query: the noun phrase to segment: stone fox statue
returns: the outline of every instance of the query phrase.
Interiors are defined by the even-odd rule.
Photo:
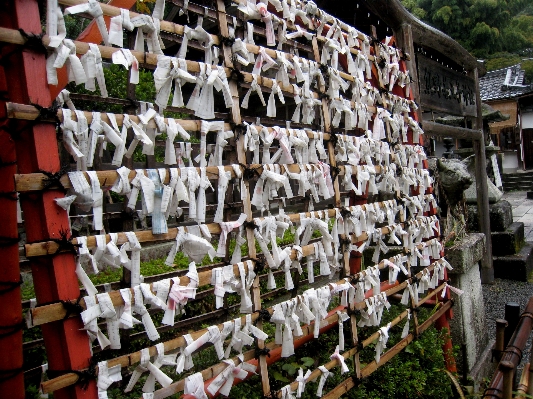
[[[464,192],[473,182],[472,177],[468,171],[467,167],[469,162],[473,161],[473,155],[462,161],[452,159],[448,160],[442,159],[438,159],[436,165],[436,177],[439,194],[443,196],[448,207],[446,228],[445,235],[447,238],[451,235],[460,239],[464,235],[466,223],[465,219],[466,209],[464,201]]]

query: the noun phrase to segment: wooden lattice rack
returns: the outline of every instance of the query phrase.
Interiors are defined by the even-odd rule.
[[[25,350],[45,344],[49,378],[40,385],[44,394],[53,392],[55,398],[107,397],[107,389],[123,377],[128,391],[143,372],[148,374],[144,398],[164,398],[183,391],[188,398],[228,394],[232,385],[259,373],[264,397],[298,398],[308,382],[318,378],[326,398],[339,398],[388,361],[433,324],[446,328],[452,307],[435,201],[408,64],[409,56],[390,36],[378,41],[376,31],[365,34],[316,7],[315,3],[296,0],[266,2],[217,0],[208,6],[175,0],[154,2],[151,15],[132,12],[135,1],[49,0],[42,10],[35,0],[10,2],[0,18],[1,65],[0,214],[5,222],[0,228],[0,251],[9,266],[2,270],[0,295],[9,306],[0,310],[0,324],[9,334],[0,336],[0,348],[11,355],[0,360],[0,391],[23,397],[21,314],[25,307],[27,329],[42,328],[42,338],[25,344]],[[278,390],[272,390],[268,367],[327,331],[339,331],[339,347],[328,362]],[[141,245],[174,241],[167,263],[172,266],[177,251],[190,257],[190,268],[141,279],[139,265]],[[21,303],[18,287],[19,255],[17,214],[25,229],[24,255],[34,280],[36,300]],[[104,95],[106,62],[125,66],[127,99]],[[139,69],[154,76],[155,96],[147,103],[135,98]],[[123,268],[122,282],[96,287],[86,275],[110,268]],[[188,372],[195,356],[214,344],[220,361],[196,373]],[[64,14],[70,22],[92,20],[80,37],[66,37]],[[391,300],[405,308],[387,324],[380,325],[381,314]],[[376,341],[376,359],[363,366],[358,355]],[[386,351],[389,329],[405,326],[402,337]],[[326,380],[338,365],[345,374],[340,385],[329,387]],[[69,81],[83,84],[93,95],[62,90]],[[135,339],[157,341],[141,351],[128,350]],[[124,112],[95,112],[86,105],[122,107]],[[416,313],[421,306],[435,307],[430,317],[420,322]],[[263,331],[267,323],[276,325],[276,339]],[[146,330],[132,330],[134,316],[141,320]],[[292,228],[294,242],[277,243]],[[360,331],[370,327],[380,327],[363,340]],[[200,265],[207,254],[217,256],[219,261]],[[367,261],[363,262],[364,246],[375,248]],[[207,311],[191,312],[191,306],[203,302]],[[175,379],[165,375],[168,365],[177,370]],[[393,244],[396,256],[383,256]],[[46,32],[41,35],[41,21],[47,19]]]

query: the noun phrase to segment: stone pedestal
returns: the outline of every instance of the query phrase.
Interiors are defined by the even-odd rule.
[[[464,291],[463,295],[455,298],[455,304],[453,308],[453,317],[450,323],[452,340],[454,345],[466,344],[466,359],[463,359],[460,352],[455,362],[460,370],[466,364],[468,373],[477,383],[490,374],[493,367],[490,362],[490,350],[493,344],[489,342],[488,331],[486,325],[484,303],[482,291],[479,267],[479,262],[482,258],[485,247],[485,236],[480,233],[469,234],[455,246],[446,250],[445,256],[454,269],[448,273],[452,285]]]

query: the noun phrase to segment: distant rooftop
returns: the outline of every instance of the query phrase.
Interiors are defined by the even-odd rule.
[[[515,65],[486,73],[484,77],[480,78],[480,90],[481,100],[484,101],[498,100],[515,98],[528,93],[533,92],[533,85],[529,84],[524,84],[525,76],[525,71],[521,69],[520,63]]]

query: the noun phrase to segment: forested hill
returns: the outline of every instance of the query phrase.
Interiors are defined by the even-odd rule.
[[[401,0],[408,10],[420,19],[451,36],[477,57],[486,60],[487,70],[493,70],[521,62],[529,82],[533,81],[533,0]]]

